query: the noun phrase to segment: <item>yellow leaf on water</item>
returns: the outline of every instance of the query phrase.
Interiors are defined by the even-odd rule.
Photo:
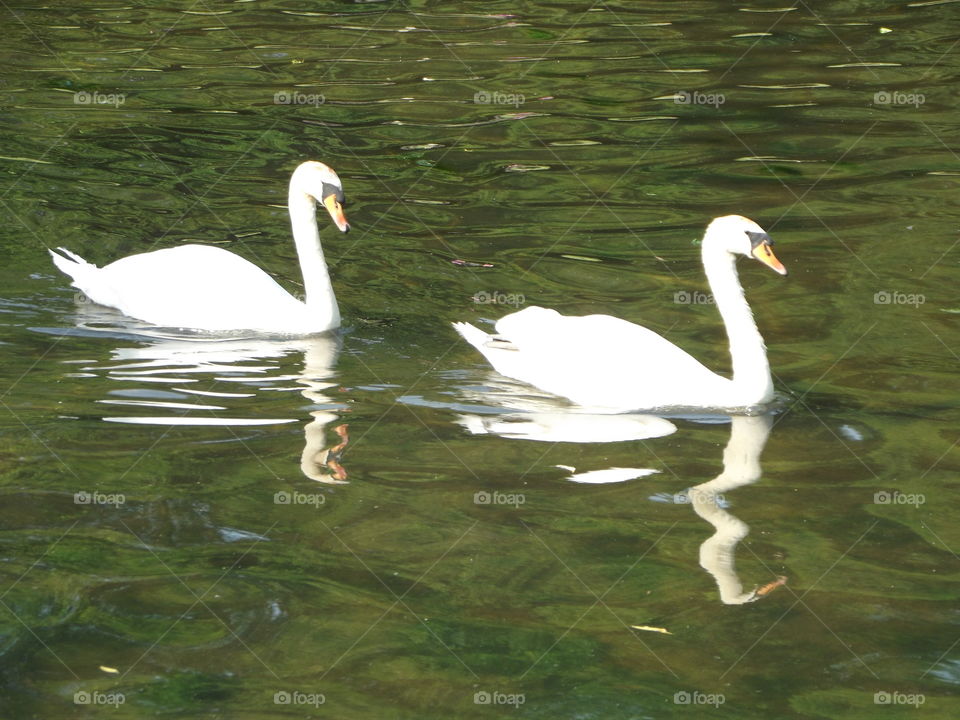
[[[640,625],[631,625],[630,628],[637,630],[655,632],[663,634],[673,635],[671,632],[664,628],[650,626]]]
[[[119,670],[115,668],[107,666],[101,665],[98,667],[101,671],[112,674],[119,674]]]

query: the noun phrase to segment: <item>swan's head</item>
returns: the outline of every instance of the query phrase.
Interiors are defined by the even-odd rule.
[[[308,161],[299,165],[291,177],[290,186],[291,193],[296,192],[303,193],[322,203],[329,213],[333,221],[341,232],[348,232],[350,227],[343,210],[345,199],[341,181],[335,171],[325,164],[314,161]]]
[[[760,261],[781,275],[787,275],[787,270],[772,251],[773,240],[757,223],[745,217],[737,215],[730,215],[714,219],[708,227],[703,241],[704,245],[718,246],[734,255],[745,255]]]

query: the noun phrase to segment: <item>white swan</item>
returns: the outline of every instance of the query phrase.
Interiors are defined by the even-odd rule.
[[[555,311],[533,306],[499,319],[493,336],[467,323],[453,323],[456,330],[485,356],[499,373],[523,381],[584,406],[615,411],[681,407],[698,408],[742,408],[767,402],[773,398],[773,386],[765,348],[739,282],[735,265],[737,255],[752,256],[782,275],[788,272],[772,252],[770,236],[755,222],[741,216],[727,216],[714,219],[707,228],[702,244],[702,260],[712,293],[727,330],[734,377],[730,380],[712,372],[686,352],[647,328],[607,315],[563,316]]]
[[[193,244],[132,255],[99,268],[64,248],[50,252],[57,267],[74,280],[72,284],[94,302],[115,308],[127,315],[156,325],[213,331],[250,330],[291,334],[319,333],[339,327],[340,316],[320,241],[316,217],[316,201],[321,201],[339,229],[346,233],[350,228],[343,211],[344,195],[340,179],[331,168],[321,163],[309,161],[298,166],[290,179],[288,205],[294,239],[303,276],[306,302],[298,301],[260,268],[232,252],[216,247]]]

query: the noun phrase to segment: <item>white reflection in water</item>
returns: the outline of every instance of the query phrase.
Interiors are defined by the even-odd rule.
[[[476,412],[458,414],[455,421],[472,434],[493,434],[504,438],[554,442],[595,443],[650,439],[672,434],[678,428],[667,418],[643,414],[598,414],[569,404],[520,384],[491,375],[483,387],[463,388],[462,393],[473,405]],[[782,578],[745,592],[735,568],[735,548],[749,532],[749,526],[727,510],[726,493],[758,481],[762,475],[760,458],[772,426],[772,414],[759,415],[697,416],[690,418],[702,422],[731,422],[731,434],[723,455],[723,471],[714,479],[691,487],[667,500],[679,504],[690,504],[695,513],[714,527],[715,533],[700,545],[699,564],[715,578],[723,604],[742,604],[755,601],[786,581]],[[568,465],[555,466],[570,473],[565,480],[586,484],[604,484],[626,482],[659,473],[657,469],[614,467],[582,471]]]
[[[299,467],[307,478],[334,485],[347,483],[347,473],[340,463],[340,456],[349,439],[345,423],[334,427],[335,444],[326,444],[327,426],[338,418],[337,411],[345,408],[325,394],[337,384],[331,381],[340,347],[339,337],[330,334],[296,339],[236,334],[213,335],[157,327],[138,322],[108,308],[87,304],[78,304],[76,328],[65,329],[35,328],[42,332],[105,338],[137,344],[113,348],[109,365],[83,364],[70,377],[107,377],[124,385],[108,392],[109,397],[96,401],[114,409],[114,414],[103,417],[103,421],[133,425],[231,427],[278,425],[302,421],[302,417],[263,417],[256,414],[257,402],[272,392],[299,392],[313,406],[304,429],[304,446]],[[282,375],[280,359],[294,353],[303,353],[303,372]],[[208,383],[205,389],[189,387],[201,381]],[[132,409],[130,414],[118,413],[124,407]],[[139,414],[135,410],[148,410],[151,414]],[[249,417],[241,412],[246,405]]]

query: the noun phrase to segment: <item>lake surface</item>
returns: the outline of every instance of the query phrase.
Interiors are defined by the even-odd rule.
[[[847,718],[960,716],[960,527],[957,267],[960,257],[956,2],[307,3],[3,4],[0,85],[0,348],[0,493],[0,717],[585,718]],[[586,417],[495,375],[450,326],[456,320],[481,324],[533,303],[571,314],[605,312],[650,326],[724,374],[730,370],[725,336],[700,267],[698,242],[711,217],[735,212],[755,219],[773,235],[789,278],[743,260],[739,272],[768,348],[780,399],[769,416]],[[294,293],[302,290],[285,208],[288,174],[304,159],[327,161],[343,178],[353,233],[321,228],[345,325],[337,336],[296,340],[159,331],[83,301],[52,265],[45,248],[63,245],[99,265],[128,254],[197,241],[229,248],[265,268]]]

